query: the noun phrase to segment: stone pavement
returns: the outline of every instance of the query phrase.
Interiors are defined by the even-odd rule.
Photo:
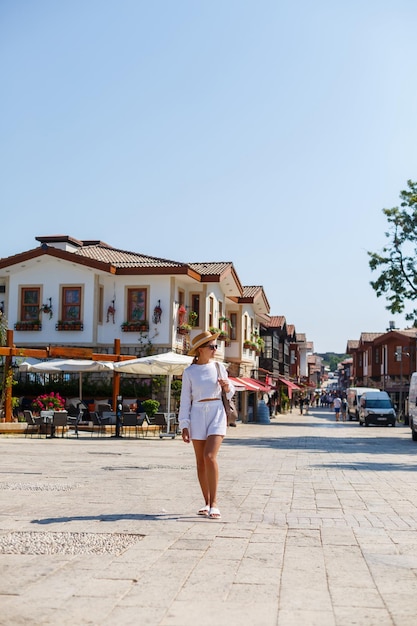
[[[356,422],[336,423],[330,410],[316,410],[302,417],[296,412],[273,419],[270,425],[246,424],[230,430],[219,455],[221,473],[219,503],[223,517],[219,522],[195,516],[202,501],[196,478],[192,447],[178,439],[103,439],[86,437],[49,440],[0,437],[0,625],[197,626],[374,626],[415,626],[417,618],[417,444],[412,442],[409,427],[360,428]]]

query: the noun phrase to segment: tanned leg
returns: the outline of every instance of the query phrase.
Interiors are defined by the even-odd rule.
[[[217,492],[219,472],[218,471],[217,455],[221,444],[223,440],[223,436],[219,435],[210,435],[205,442],[204,455],[204,459],[209,498],[208,504],[212,507],[217,507]]]
[[[210,504],[209,503],[209,487],[207,479],[207,475],[206,471],[204,454],[205,452],[206,440],[196,440],[192,439],[196,459],[197,469],[197,474],[199,482],[203,495],[206,505]]]

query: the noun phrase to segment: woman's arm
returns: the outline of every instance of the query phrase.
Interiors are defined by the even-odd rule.
[[[220,363],[220,371],[221,379],[219,379],[220,384],[226,393],[227,398],[230,399],[234,396],[235,392],[235,387],[230,379],[229,380],[228,374],[226,369],[222,363]]]
[[[191,385],[191,381],[186,368],[183,373],[182,380],[182,384],[180,400],[180,406],[178,419],[179,423],[179,428],[182,430],[186,428],[189,429],[190,425],[190,416],[192,400]]]

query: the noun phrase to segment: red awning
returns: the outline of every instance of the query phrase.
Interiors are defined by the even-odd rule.
[[[301,388],[299,386],[292,382],[284,378],[280,377],[279,378],[278,380],[286,385],[287,385],[288,388],[292,390],[301,390]]]
[[[231,380],[235,386],[236,391],[245,391],[243,390],[252,391],[259,391],[266,392],[270,391],[270,387],[265,385],[259,381],[251,378],[247,378],[229,377],[229,380]]]
[[[242,381],[248,388],[249,389],[253,391],[259,391],[266,392],[270,391],[270,387],[266,385],[265,385],[258,380],[250,378],[242,377],[242,378],[237,379]]]
[[[238,378],[233,377],[229,376],[228,378],[233,384],[234,385],[237,392],[239,391],[243,391],[247,390],[247,388],[245,384]]]

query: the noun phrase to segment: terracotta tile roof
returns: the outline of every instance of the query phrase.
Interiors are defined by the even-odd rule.
[[[398,330],[399,333],[405,335],[409,337],[417,337],[417,328],[407,328],[409,329]]]
[[[347,346],[349,350],[356,350],[359,345],[359,339],[348,339]]]
[[[293,335],[295,332],[295,325],[293,324],[288,324],[287,327],[287,331],[289,335]]]
[[[109,247],[100,243],[81,247],[72,253],[76,256],[95,260],[110,264],[117,268],[163,268],[182,267],[187,264],[178,262],[121,250]]]
[[[358,348],[359,344],[359,340],[348,340],[347,345],[347,352],[348,354],[350,350],[355,350]]]
[[[208,275],[221,275],[225,270],[230,268],[233,266],[232,262],[212,262],[198,263],[192,262],[194,263],[189,263],[189,266],[203,276]]]
[[[306,341],[306,334],[304,333],[297,333],[297,343],[305,343]]]
[[[371,342],[375,340],[376,338],[380,337],[380,336],[385,333],[376,333],[362,332],[360,338],[360,343]]]
[[[243,286],[243,292],[242,297],[247,298],[252,298],[256,296],[262,289],[262,287],[260,286]]]
[[[269,326],[272,328],[283,328],[286,323],[286,319],[285,316],[270,316],[270,321]]]

